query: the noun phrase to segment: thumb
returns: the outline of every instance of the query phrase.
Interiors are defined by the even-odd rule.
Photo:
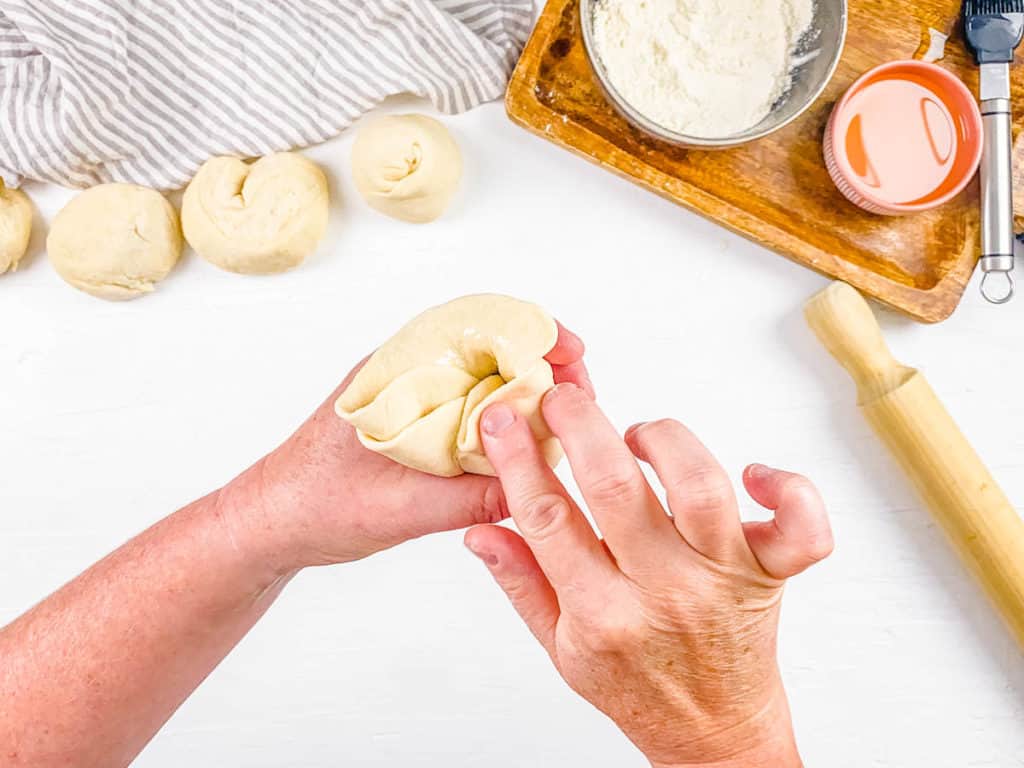
[[[454,478],[447,478],[428,475],[417,476],[415,490],[415,515],[406,520],[416,529],[405,531],[407,539],[433,533],[467,528],[474,525],[499,522],[509,517],[507,503],[498,478],[486,476],[465,474]],[[400,507],[404,501],[408,502],[408,485],[401,484],[391,490],[396,494],[394,506]]]
[[[468,530],[464,540],[467,548],[482,560],[525,623],[550,656],[555,660],[555,630],[560,613],[556,595],[528,546],[521,536],[509,529],[494,525],[481,525]]]
[[[785,579],[797,574],[829,555],[833,549],[833,537],[823,501],[814,485],[806,477],[757,464],[746,467],[743,476],[743,483],[751,497],[761,505],[775,512],[774,520],[764,522],[749,522],[744,524],[744,532],[751,550],[767,573],[774,578]]]

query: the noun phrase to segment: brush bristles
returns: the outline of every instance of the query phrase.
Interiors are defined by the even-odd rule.
[[[964,14],[968,16],[1004,14],[1015,13],[1024,13],[1024,0],[964,0]]]

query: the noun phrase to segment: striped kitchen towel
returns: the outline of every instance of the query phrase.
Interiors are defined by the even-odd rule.
[[[118,180],[166,190],[184,187],[204,160],[215,155],[254,156],[314,144],[334,136],[391,94],[410,93],[429,99],[438,109],[451,114],[500,97],[533,21],[532,0],[0,0],[0,175],[11,187],[28,178],[77,188]]]

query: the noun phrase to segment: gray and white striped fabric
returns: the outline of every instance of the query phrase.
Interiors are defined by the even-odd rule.
[[[532,0],[0,0],[0,174],[10,187],[27,178],[79,188],[110,181],[131,182],[167,191],[184,186],[208,157],[218,155],[254,156],[318,143],[337,134],[389,95],[408,92],[427,98],[440,110],[451,114],[500,97],[533,21]]]

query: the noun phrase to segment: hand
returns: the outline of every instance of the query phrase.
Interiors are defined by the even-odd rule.
[[[236,540],[250,542],[279,574],[309,566],[353,561],[425,534],[468,527],[473,524],[500,521],[509,514],[497,479],[475,475],[441,478],[410,469],[364,447],[358,440],[355,429],[336,415],[333,404],[363,364],[359,364],[293,436],[222,491],[224,514]],[[556,344],[546,358],[552,365],[555,383],[570,382],[593,392],[583,360],[584,347],[580,339],[560,325]]]
[[[667,420],[633,426],[622,439],[586,392],[568,383],[551,389],[543,403],[544,418],[563,445],[582,495],[605,539],[600,540],[568,493],[541,459],[524,420],[506,405],[491,406],[480,421],[484,447],[500,478],[512,516],[523,535],[492,524],[469,530],[465,543],[486,565],[570,686],[613,719],[656,767],[703,765],[783,768],[800,765],[776,658],[777,621],[784,580],[830,554],[833,540],[822,502],[815,488],[803,477],[753,464],[744,473],[744,486],[758,503],[776,512],[772,522],[742,523],[728,476],[699,441],[678,422]],[[666,513],[635,460],[650,463],[666,491],[671,515]]]

